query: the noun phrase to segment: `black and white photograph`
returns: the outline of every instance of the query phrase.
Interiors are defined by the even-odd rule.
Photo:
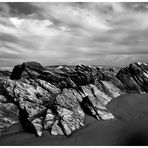
[[[148,2],[82,2],[39,2],[35,1],[21,2],[6,2],[0,2],[0,146],[148,146]]]

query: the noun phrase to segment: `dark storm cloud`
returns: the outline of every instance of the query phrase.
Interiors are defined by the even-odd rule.
[[[136,2],[128,3],[130,2],[126,2],[123,4],[127,9],[131,9],[133,12],[133,10],[137,12],[141,11],[146,12],[148,11],[148,3],[146,2],[142,2],[138,3],[140,2]]]
[[[13,42],[11,43],[15,42],[16,44],[19,43],[18,39],[14,36],[9,34],[1,33],[0,36],[0,41],[4,43],[5,42]]]
[[[10,14],[18,16],[17,15],[19,16],[20,15],[26,16],[24,15],[29,15],[34,13],[38,13],[39,9],[40,8],[36,7],[30,3],[23,2],[19,3],[21,2],[9,2],[5,3],[7,4],[10,10]]]

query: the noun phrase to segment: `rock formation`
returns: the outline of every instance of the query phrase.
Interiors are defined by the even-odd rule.
[[[96,120],[107,120],[115,118],[108,110],[105,105],[113,98],[125,93],[130,93],[134,92],[141,93],[148,92],[148,64],[135,63],[131,64],[127,67],[124,68],[98,67],[79,65],[71,67],[69,66],[49,67],[51,66],[45,67],[38,63],[34,62],[27,62],[20,65],[15,66],[12,73],[0,72],[0,118],[1,116],[0,125],[0,131],[8,128],[14,124],[19,122],[23,125],[24,129],[30,132],[34,133],[38,136],[41,136],[44,130],[47,130],[50,134],[55,135],[63,135],[68,136],[76,130],[79,129],[85,125],[85,115],[87,114],[92,116],[96,118]]]

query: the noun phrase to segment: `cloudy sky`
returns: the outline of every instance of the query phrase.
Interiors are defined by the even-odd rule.
[[[105,65],[123,66],[136,61],[148,62],[148,3],[104,3],[100,2],[86,3],[88,2],[80,3],[73,2],[65,3],[53,3],[49,2],[39,3],[16,3],[0,3],[0,67],[6,67],[21,63],[25,61],[38,61],[44,65],[69,64],[74,64]]]

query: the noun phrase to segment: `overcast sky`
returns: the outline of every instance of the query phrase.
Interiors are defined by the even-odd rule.
[[[15,64],[19,64],[25,61],[37,61],[44,65],[69,64],[87,64],[123,66],[136,61],[148,62],[148,3],[97,3],[93,2],[93,3],[51,3],[42,3],[0,3],[0,67],[14,66]]]

